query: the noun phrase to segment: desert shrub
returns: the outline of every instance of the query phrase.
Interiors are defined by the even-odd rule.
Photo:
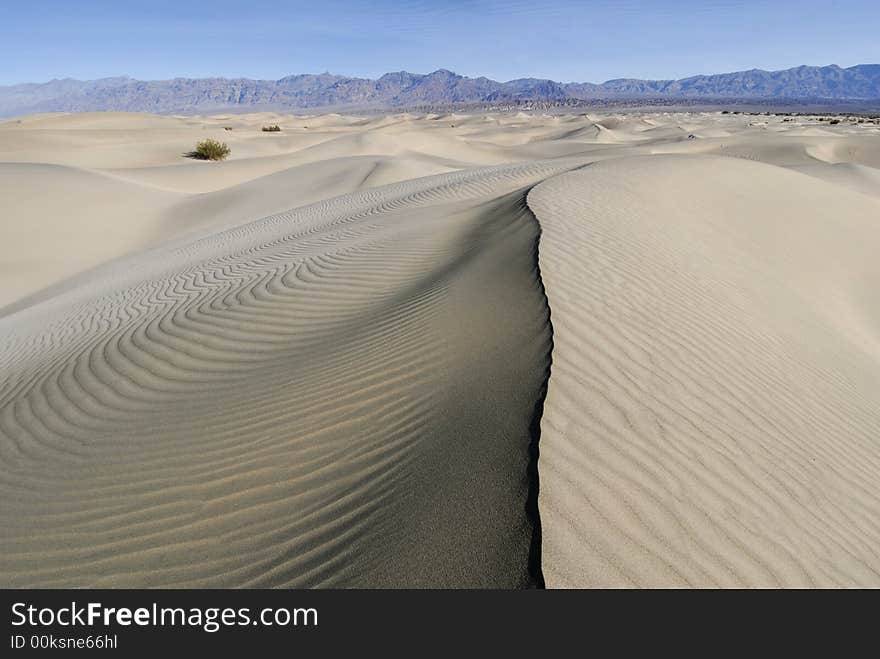
[[[190,155],[195,158],[205,160],[214,160],[216,161],[225,159],[229,154],[231,150],[226,144],[210,138],[208,138],[197,143],[195,150]]]
[[[265,132],[280,132],[281,130],[280,126],[276,124],[275,125],[265,126],[262,127],[262,131]]]
[[[841,123],[839,122],[841,121],[837,119],[833,119],[829,121],[829,124],[834,125]]]

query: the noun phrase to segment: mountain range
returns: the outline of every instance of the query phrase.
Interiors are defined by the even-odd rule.
[[[339,109],[384,109],[465,104],[489,104],[536,101],[593,101],[649,99],[774,100],[799,99],[841,101],[880,99],[880,64],[866,64],[843,68],[836,66],[804,66],[778,71],[753,70],[668,80],[613,79],[602,83],[561,83],[546,79],[526,78],[500,82],[483,77],[471,78],[442,69],[429,74],[415,74],[404,71],[388,73],[375,80],[327,74],[295,74],[276,80],[258,80],[243,78],[176,78],[171,80],[143,81],[125,77],[90,80],[58,79],[47,82],[0,86],[0,116],[59,111],[140,111],[158,113],[178,113],[244,109],[288,110]]]

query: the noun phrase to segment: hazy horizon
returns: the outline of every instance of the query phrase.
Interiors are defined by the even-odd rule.
[[[469,77],[483,76],[500,81],[522,78],[544,78],[564,82],[600,82],[618,78],[669,79],[753,69],[780,70],[802,65],[823,66],[833,63],[845,68],[880,60],[874,28],[880,21],[880,7],[862,0],[846,3],[809,0],[768,4],[754,0],[687,0],[671,7],[659,2],[638,1],[581,3],[568,0],[542,2],[461,0],[445,3],[411,2],[405,4],[383,0],[367,6],[348,0],[330,0],[319,4],[295,2],[281,8],[263,0],[252,1],[243,15],[240,4],[228,0],[181,2],[158,0],[138,6],[97,0],[75,4],[53,0],[8,6],[0,30],[0,56],[16,66],[0,69],[0,86],[68,78],[83,80],[125,76],[143,80],[218,77],[275,80],[290,74],[325,71],[352,77],[376,78],[390,71],[429,72],[444,68]]]

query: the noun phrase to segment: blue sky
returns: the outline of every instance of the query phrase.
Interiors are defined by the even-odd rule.
[[[253,0],[148,0],[29,0],[3,3],[0,13],[0,85],[68,77],[87,79],[125,74],[142,79],[217,76],[275,79],[291,73],[324,72],[373,77],[388,71],[428,72],[440,68],[502,80],[520,77],[545,77],[563,81],[602,81],[615,77],[673,78],[754,68],[778,69],[801,65],[880,63],[880,0],[832,0],[667,0],[529,1],[437,0],[391,1],[315,0],[304,2]]]

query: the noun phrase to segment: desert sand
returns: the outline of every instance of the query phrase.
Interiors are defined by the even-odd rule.
[[[0,292],[0,587],[677,587],[880,586],[880,125],[802,117],[633,112],[552,116],[535,113],[356,117],[259,114],[201,117],[106,113],[34,115],[0,121],[0,194],[3,200]],[[233,152],[225,162],[199,162],[184,156],[205,136],[227,141]]]

